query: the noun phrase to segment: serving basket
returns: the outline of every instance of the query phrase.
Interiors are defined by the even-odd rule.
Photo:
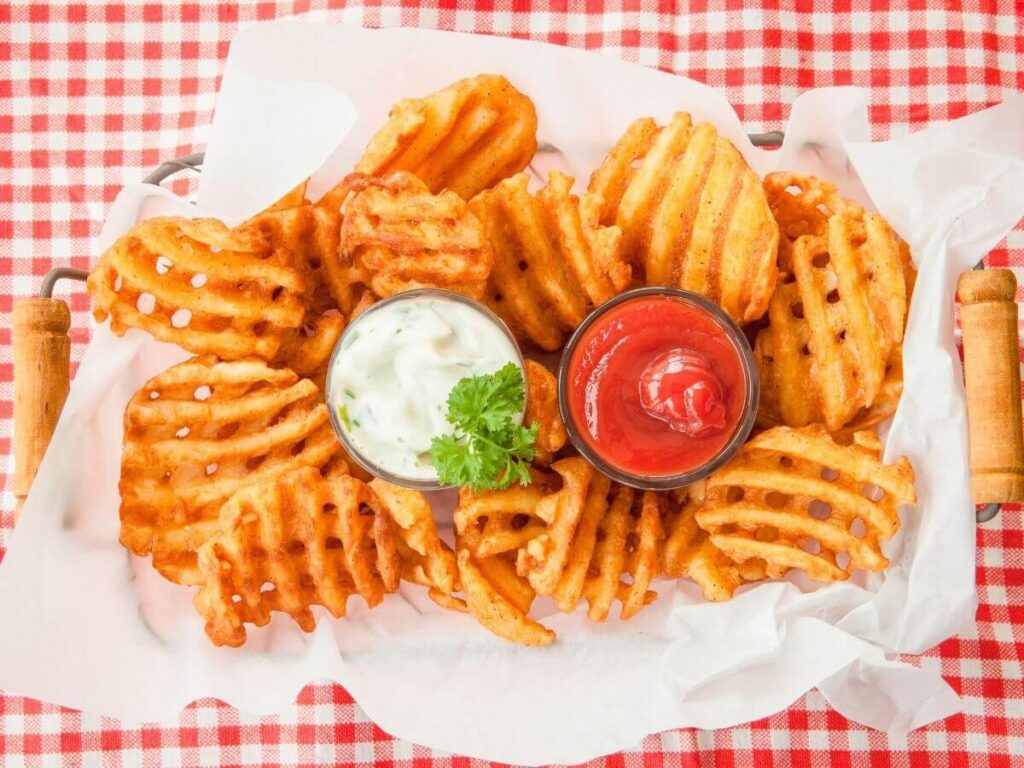
[[[987,269],[980,261],[973,271],[962,274],[959,286],[968,414],[972,485],[978,523],[988,522],[998,514],[1001,504],[1024,501],[1024,434],[1022,430],[1017,328],[1016,278],[1009,269]],[[84,270],[61,267],[52,270],[43,278],[38,296],[19,300],[13,312],[14,381],[14,448],[15,462],[14,487],[17,519],[54,431],[70,387],[70,312],[66,302],[52,295],[58,282],[65,280],[84,283],[89,273]],[[197,152],[163,162],[143,179],[144,183],[156,185],[181,172],[201,172],[205,153]],[[783,132],[750,134],[754,146],[773,147],[782,144]]]

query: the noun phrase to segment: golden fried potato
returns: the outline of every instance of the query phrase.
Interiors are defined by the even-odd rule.
[[[194,358],[170,368],[147,382],[131,399],[125,412],[120,488],[121,543],[137,555],[153,554],[153,566],[172,582],[196,583],[196,550],[216,531],[218,510],[223,502],[244,485],[269,479],[302,466],[324,467],[332,458],[345,465],[322,398],[314,383],[284,369],[271,369],[263,361],[252,359],[224,363],[210,356]]]
[[[526,406],[523,423],[528,426],[538,425],[535,462],[544,465],[550,464],[553,455],[563,448],[567,440],[567,433],[559,412],[557,386],[557,379],[543,365],[532,360],[527,360],[525,365],[526,371]]]
[[[501,180],[526,168],[536,149],[537,115],[532,101],[499,75],[479,75],[455,83],[423,99],[403,99],[392,108],[388,122],[373,136],[356,168],[359,173],[378,175],[398,170],[410,171],[422,179],[433,194],[449,189],[467,200]]]
[[[195,608],[206,621],[206,634],[215,645],[241,646],[246,640],[245,624],[267,625],[273,611],[288,613],[303,630],[310,633],[316,625],[310,606],[322,605],[335,617],[345,616],[348,597],[359,593],[371,608],[398,587],[398,560],[389,517],[378,497],[362,482],[344,474],[330,473],[325,478],[316,468],[304,467],[239,489],[220,509],[218,534],[203,543],[198,554],[202,583],[194,599]]]
[[[553,463],[554,474],[535,471],[531,486],[478,493],[463,491],[455,515],[456,528],[471,556],[481,559],[515,555],[517,571],[538,595],[552,596],[558,609],[572,613],[582,598],[589,603],[588,618],[604,622],[615,599],[622,601],[622,619],[631,617],[657,597],[649,588],[660,567],[660,545],[664,537],[661,522],[662,509],[658,494],[638,492],[612,483],[581,458],[568,458]]]
[[[346,202],[341,233],[340,261],[348,266],[347,283],[351,285],[363,284],[380,299],[412,288],[435,287],[458,291],[474,298],[482,297],[492,263],[491,250],[480,222],[461,198],[450,191],[432,195],[421,180],[407,172],[397,172],[381,177],[350,177],[349,186],[352,193]]]
[[[813,580],[824,582],[844,580],[856,569],[880,571],[889,565],[880,545],[895,534],[900,526],[899,508],[916,503],[913,469],[905,456],[890,466],[881,463],[882,446],[874,432],[856,432],[851,446],[838,445],[820,424],[800,429],[778,427],[762,433],[746,444],[732,461],[707,479],[705,495],[695,514],[697,524],[710,534],[709,543],[744,568],[743,577],[781,578],[790,569],[800,570]]]
[[[831,185],[815,179],[771,174],[765,182],[773,209],[780,212],[785,232],[800,233],[792,241],[788,233],[782,252],[786,268],[770,303],[767,327],[758,332],[754,353],[761,377],[762,391],[759,419],[762,424],[783,424],[796,427],[823,422],[833,433],[852,423],[863,425],[893,407],[903,383],[898,361],[914,272],[905,246],[881,217],[867,213],[854,203],[837,198]],[[882,407],[866,418],[884,390]]]
[[[506,553],[485,557],[472,554],[478,547],[479,529],[471,528],[458,536],[458,569],[468,611],[483,626],[503,639],[526,646],[541,646],[551,644],[555,639],[555,633],[530,617],[528,613],[536,595],[527,580],[517,574],[513,553]]]
[[[112,332],[122,336],[129,327],[141,328],[160,340],[169,341],[197,354],[215,354],[226,360],[255,356],[268,360],[274,358],[287,334],[302,325],[305,309],[306,280],[287,249],[273,248],[258,230],[248,226],[232,230],[216,220],[159,217],[138,224],[113,244],[101,257],[89,277],[88,288],[94,303],[93,313],[99,323],[110,316]]]
[[[780,235],[758,178],[732,144],[717,134],[712,124],[693,124],[688,113],[679,113],[662,129],[651,117],[634,121],[591,178],[589,189],[603,199],[599,222],[621,228],[623,257],[641,267],[646,284],[676,287],[698,292],[718,304],[737,322],[751,322],[764,315],[777,278],[776,257]]]
[[[517,337],[550,352],[560,349],[568,336],[593,308],[626,288],[631,280],[631,268],[621,259],[619,249],[620,231],[615,227],[599,227],[597,219],[600,200],[591,195],[580,198],[571,194],[573,179],[553,170],[545,187],[532,197],[527,190],[529,176],[521,173],[476,196],[469,205],[484,224],[494,254],[494,264],[487,287],[486,304],[509,325]]]
[[[379,479],[373,479],[369,484],[371,488],[383,502],[394,524],[402,579],[427,587],[429,596],[442,607],[454,610],[465,610],[464,604],[453,596],[459,589],[459,578],[455,555],[451,548],[441,539],[428,500],[418,491],[396,486]]]
[[[283,249],[291,254],[293,262],[306,277],[305,312],[302,324],[286,332],[273,362],[301,374],[316,379],[325,377],[328,359],[345,326],[345,319],[330,291],[325,272],[329,265],[337,264],[340,233],[340,214],[312,206],[304,198],[304,183],[271,207],[252,218],[242,226],[255,228],[262,234],[273,249]]]

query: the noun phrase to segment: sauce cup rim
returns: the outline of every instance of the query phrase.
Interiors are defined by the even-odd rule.
[[[433,298],[451,300],[470,307],[492,323],[506,336],[515,352],[515,360],[521,371],[525,382],[526,373],[525,360],[520,346],[506,323],[490,309],[478,301],[464,294],[441,288],[418,288],[401,292],[377,301],[348,323],[336,341],[329,358],[323,396],[334,431],[349,458],[369,474],[393,485],[423,491],[438,491],[457,487],[442,484],[437,480],[404,477],[384,469],[363,455],[348,437],[334,406],[331,401],[332,381],[338,356],[350,331],[366,317],[382,308],[404,301],[421,298]]]
[[[586,460],[611,479],[624,485],[645,490],[669,490],[683,487],[706,477],[727,463],[745,443],[755,423],[760,393],[760,381],[751,346],[739,325],[716,304],[695,292],[664,286],[645,286],[621,293],[598,306],[581,322],[564,346],[558,368],[558,384],[557,388],[559,412],[572,444]],[[568,389],[572,356],[578,344],[588,329],[612,308],[633,300],[653,296],[673,298],[693,305],[713,318],[724,331],[736,350],[743,370],[746,393],[740,418],[732,436],[722,449],[706,462],[686,472],[670,475],[641,475],[619,468],[601,456],[588,442],[576,424],[568,403]]]

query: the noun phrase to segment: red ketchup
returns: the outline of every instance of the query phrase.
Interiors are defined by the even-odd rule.
[[[581,335],[569,359],[567,397],[569,414],[582,437],[595,454],[620,471],[642,477],[662,477],[684,474],[712,460],[729,442],[742,418],[747,392],[741,355],[726,331],[711,314],[699,306],[675,297],[653,295],[627,300],[601,314]]]

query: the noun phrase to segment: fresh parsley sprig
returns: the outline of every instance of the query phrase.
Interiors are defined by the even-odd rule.
[[[442,485],[468,486],[474,490],[508,488],[514,481],[527,486],[531,481],[529,466],[534,457],[538,425],[525,427],[515,423],[514,418],[523,411],[525,404],[525,387],[521,368],[510,362],[495,373],[462,378],[448,395],[446,420],[457,428],[455,434],[440,436],[433,439],[430,451]]]

